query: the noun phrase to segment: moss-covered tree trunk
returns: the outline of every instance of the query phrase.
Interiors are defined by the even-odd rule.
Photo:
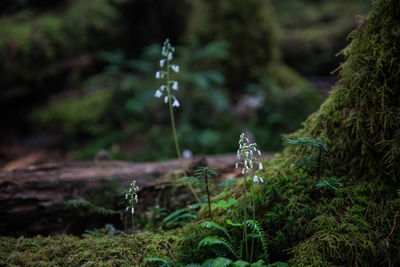
[[[361,25],[350,35],[352,42],[343,52],[347,59],[339,68],[339,81],[332,91],[330,96],[320,109],[305,122],[304,128],[297,132],[294,136],[314,136],[327,137],[330,141],[331,150],[329,154],[329,163],[337,175],[347,175],[358,178],[378,178],[399,182],[400,178],[400,66],[400,2],[396,0],[383,0],[379,1],[372,1],[373,9]]]

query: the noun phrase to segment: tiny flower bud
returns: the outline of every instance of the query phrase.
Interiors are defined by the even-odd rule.
[[[132,214],[134,214],[134,208],[132,206],[131,213]]]
[[[262,163],[259,163],[259,170],[262,170],[263,168],[263,167]]]
[[[172,105],[174,107],[179,107],[180,105],[178,100],[176,99],[175,99]]]
[[[172,60],[173,57],[171,52],[169,52],[168,55],[168,59],[169,61]]]
[[[235,168],[238,168],[238,163],[236,163],[235,166]]]
[[[164,102],[167,103],[168,101],[168,96],[165,96],[164,98]]]
[[[172,85],[172,89],[174,90],[178,90],[178,82],[176,81],[174,81]]]
[[[163,67],[165,62],[165,59],[161,59],[163,60],[160,60],[160,67]]]
[[[154,96],[157,98],[160,98],[163,94],[160,90],[156,90],[156,92]]]

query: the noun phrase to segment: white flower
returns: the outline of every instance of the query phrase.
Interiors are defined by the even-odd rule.
[[[178,100],[176,99],[175,99],[172,105],[174,107],[179,107],[180,105]]]
[[[263,183],[264,182],[262,178],[257,176],[256,174],[253,179],[253,182],[256,183]]]
[[[259,156],[261,156],[261,154],[260,150],[256,151],[258,152]]]
[[[155,75],[156,80],[157,79],[160,79],[161,77],[161,75],[159,71],[157,71]]]
[[[160,98],[163,94],[160,90],[156,90],[156,92],[154,96],[157,98]]]
[[[263,168],[263,167],[262,163],[259,163],[259,170],[262,170]]]
[[[242,174],[246,173],[245,172],[245,168],[242,169]]]
[[[132,206],[131,213],[132,214],[134,214],[134,208]]]
[[[163,91],[167,88],[166,87],[165,85],[162,85],[159,90]]]
[[[126,194],[125,197],[125,199],[128,199],[128,194]]]
[[[235,166],[235,168],[238,168],[238,163],[236,163]]]
[[[172,52],[169,52],[168,55],[168,59],[169,61],[172,60],[173,56],[172,57]]]
[[[160,67],[163,67],[165,62],[165,59],[161,59],[160,62]]]
[[[134,199],[135,197],[135,202],[138,203],[138,198],[136,193],[135,195]]]
[[[164,102],[167,103],[168,101],[168,96],[165,96],[164,98]]]
[[[171,65],[172,70],[177,73],[179,72],[179,66],[177,65]]]
[[[178,90],[178,82],[176,81],[174,81],[171,88],[174,90]]]

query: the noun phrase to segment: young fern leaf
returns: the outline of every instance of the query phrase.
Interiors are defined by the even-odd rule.
[[[197,217],[197,215],[193,213],[192,209],[188,208],[184,208],[175,211],[169,215],[165,218],[164,218],[162,222],[164,223],[167,228],[170,228],[178,226],[184,226],[189,220],[198,218]]]
[[[264,253],[265,258],[267,261],[268,257],[268,251],[267,240],[265,237],[264,230],[261,225],[260,223],[259,223],[255,220],[248,220],[247,223],[249,227],[250,228],[254,228],[254,229],[260,238],[260,240]]]
[[[210,236],[203,238],[199,243],[198,248],[205,247],[209,247],[218,245],[221,246],[225,247],[229,252],[237,258],[239,256],[231,244],[224,238],[216,236]]]
[[[209,259],[205,261],[202,265],[202,267],[212,267],[216,266],[221,267],[226,267],[231,265],[232,264],[232,260],[223,257],[219,257],[214,259]]]
[[[86,208],[90,214],[97,214],[105,216],[110,216],[114,215],[121,214],[121,211],[117,211],[109,209],[103,208],[105,207],[98,206],[88,201],[83,199],[78,199],[80,200],[70,200],[66,202],[65,207],[68,208],[75,208],[77,209],[82,208]]]
[[[202,223],[201,222],[200,226],[203,227],[210,229],[213,228],[223,232],[229,239],[230,240],[231,240],[231,236],[229,235],[228,230],[224,227],[214,222],[208,221],[206,221]]]

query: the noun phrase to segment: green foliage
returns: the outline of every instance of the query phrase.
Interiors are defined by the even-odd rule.
[[[70,200],[65,203],[65,207],[68,208],[74,208],[76,209],[85,208],[89,214],[96,214],[105,216],[120,215],[122,214],[122,211],[118,211],[105,208],[94,204],[88,201],[83,199],[78,199],[80,200]]]
[[[158,263],[162,264],[157,266],[161,267],[167,267],[171,266],[172,261],[167,261],[161,258],[147,258],[143,261],[146,263]]]
[[[288,139],[287,144],[291,145],[300,146],[303,154],[303,158],[295,163],[298,167],[306,171],[311,175],[317,176],[317,178],[320,178],[322,169],[323,171],[324,164],[327,158],[328,151],[327,140],[326,138],[321,140],[314,139],[306,137],[301,137],[295,140]],[[310,148],[308,152],[307,148]]]
[[[186,224],[190,221],[197,218],[197,216],[193,210],[194,209],[188,208],[182,208],[184,209],[179,209],[170,214],[166,217],[162,221],[167,228],[172,228],[184,226]]]
[[[214,203],[213,202],[212,207],[217,208],[221,208],[225,210],[226,210],[230,208],[237,203],[237,200],[235,199],[229,199],[228,201],[224,200],[221,200],[216,203]]]

